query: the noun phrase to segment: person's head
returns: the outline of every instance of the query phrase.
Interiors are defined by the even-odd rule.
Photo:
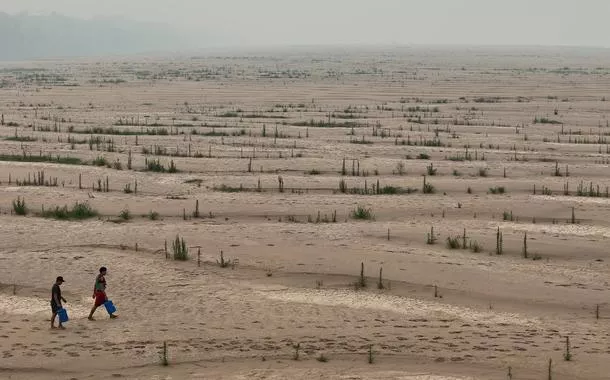
[[[101,267],[99,270],[100,274],[102,275],[106,275],[107,272],[107,268],[105,267]]]
[[[64,282],[64,280],[62,276],[58,276],[56,279],[56,284],[59,285],[63,284]]]

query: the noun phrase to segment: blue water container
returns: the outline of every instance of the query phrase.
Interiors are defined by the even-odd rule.
[[[61,323],[64,323],[68,321],[69,319],[67,311],[65,308],[62,308],[58,310],[57,314]]]
[[[108,313],[109,314],[113,314],[115,311],[116,313],[116,308],[111,300],[107,300],[104,304],[105,307]]]

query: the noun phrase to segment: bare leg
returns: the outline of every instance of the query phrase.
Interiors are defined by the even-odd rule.
[[[55,319],[57,314],[56,312],[52,312],[51,324],[51,328],[54,329],[55,327]],[[61,326],[61,321],[59,325]]]
[[[88,317],[89,320],[94,320],[93,315],[96,310],[99,307],[96,305],[94,305],[90,312],[89,316]]]

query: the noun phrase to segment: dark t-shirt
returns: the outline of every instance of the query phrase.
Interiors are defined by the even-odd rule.
[[[56,303],[56,299],[60,301],[61,303],[61,290],[58,284],[54,284],[52,288],[52,295],[51,302]],[[57,297],[54,296],[56,295]]]

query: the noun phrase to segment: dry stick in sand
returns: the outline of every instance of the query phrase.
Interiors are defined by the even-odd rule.
[[[168,353],[167,342],[165,341],[164,340],[161,355],[161,365],[163,366],[167,366],[169,365],[168,358]]]
[[[599,304],[597,304],[596,307],[596,319],[599,320],[600,316],[599,310],[600,310]]]
[[[564,360],[567,361],[571,361],[572,357],[572,355],[570,351],[570,341],[569,336],[566,336],[566,349],[564,355]]]

